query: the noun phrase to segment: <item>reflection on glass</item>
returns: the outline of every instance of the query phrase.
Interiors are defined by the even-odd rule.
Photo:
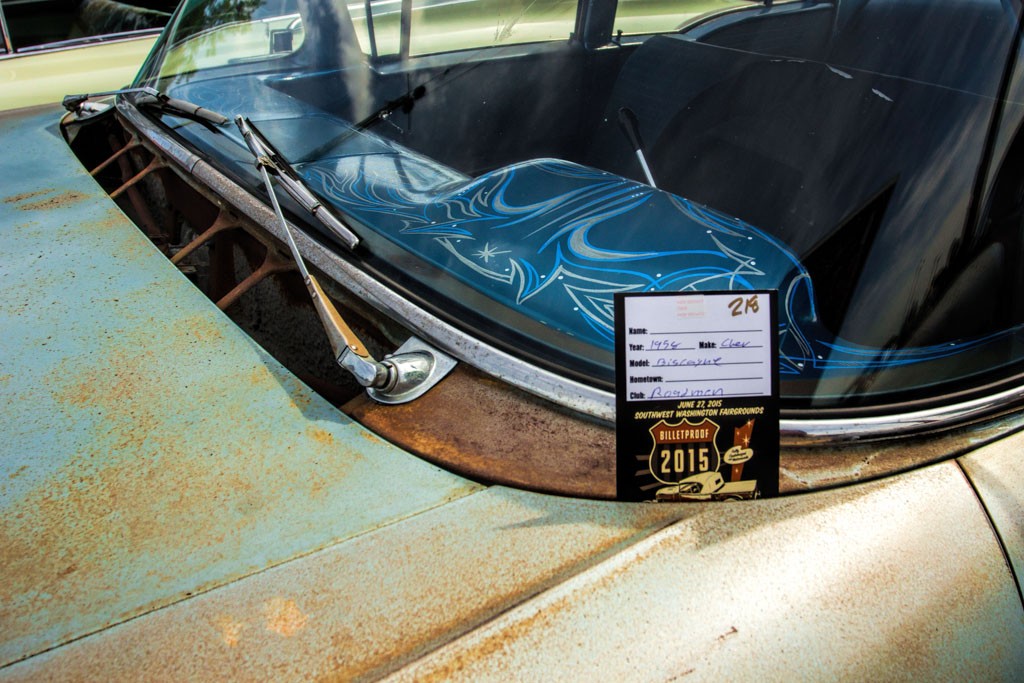
[[[1020,268],[1024,138],[1017,137],[1024,106],[1015,65],[1017,21],[1000,0],[868,0],[864,2],[622,2],[597,35],[580,41],[577,4],[559,0],[512,3],[483,0],[416,0],[402,16],[402,3],[188,0],[143,81],[208,109],[251,116],[315,191],[356,224],[364,241],[367,268],[452,324],[554,372],[602,387],[612,385],[612,301],[616,292],[751,289],[779,289],[782,395],[792,408],[858,407],[941,396],[1014,377],[1024,358],[1024,285]],[[259,191],[258,178],[244,178],[243,149],[197,125],[183,125],[177,134]],[[625,107],[634,113],[656,189],[650,185],[618,119]],[[615,42],[615,31],[644,33],[656,27],[663,32]]]
[[[629,35],[674,31],[693,23],[699,19],[736,8],[750,8],[752,4],[764,4],[759,0],[620,0],[617,6],[615,21],[615,29]]]

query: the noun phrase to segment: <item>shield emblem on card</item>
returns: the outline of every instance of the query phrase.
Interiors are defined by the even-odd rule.
[[[719,429],[719,425],[706,418],[702,422],[694,423],[685,418],[673,424],[662,419],[650,427],[653,445],[648,462],[649,470],[656,480],[665,484],[676,484],[683,480],[696,474],[717,471],[721,464],[721,457],[716,442]]]

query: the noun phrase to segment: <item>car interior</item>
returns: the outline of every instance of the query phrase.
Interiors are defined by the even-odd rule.
[[[796,316],[812,315],[818,340],[839,341],[885,368],[848,381],[871,383],[850,387],[841,371],[833,378],[809,375],[792,379],[787,389],[798,396],[843,396],[851,408],[873,392],[903,403],[931,400],[935,383],[955,379],[954,391],[1004,382],[1018,358],[1014,331],[1024,322],[1024,273],[1014,267],[1022,250],[1020,220],[1024,212],[1024,164],[1018,162],[1024,109],[1016,75],[1021,31],[1016,11],[1007,0],[805,0],[762,4],[704,16],[672,32],[634,36],[608,35],[401,57],[359,53],[355,27],[346,15],[304,16],[304,41],[294,52],[224,65],[174,85],[174,96],[221,110],[226,115],[258,113],[259,126],[298,168],[349,153],[369,159],[382,143],[410,150],[439,178],[462,182],[538,159],[572,162],[644,183],[645,175],[619,120],[622,110],[633,112],[657,187],[754,226],[793,253],[813,283],[813,300],[800,302]],[[515,319],[497,326],[478,292],[436,311],[444,319],[461,321],[493,345],[530,346],[514,334],[540,322]],[[403,275],[408,256],[369,249],[363,264],[431,311],[430,289]],[[180,126],[181,136],[197,135],[242,185],[252,185],[256,174],[228,135],[203,136],[203,126]],[[931,363],[888,363],[887,350],[944,357],[960,342],[973,351],[944,362],[942,378]],[[604,375],[566,365],[560,356],[559,372],[588,381],[605,381]],[[353,124],[371,135],[358,143],[348,133]],[[369,147],[332,150],[338,139]],[[919,41],[922,25],[934,34]],[[357,54],[329,46],[355,46]]]
[[[1001,114],[993,105],[1011,79],[1000,68],[1019,35],[1015,13],[1001,1],[809,0],[716,15],[674,33],[616,41],[598,50],[583,49],[577,42],[526,48],[483,50],[470,61],[456,64],[439,55],[371,63],[368,76],[381,104],[419,89],[419,95],[369,130],[472,177],[527,158],[553,157],[592,166],[644,182],[640,165],[616,118],[623,107],[634,112],[657,186],[749,222],[781,239],[804,260],[825,303],[819,310],[825,324],[851,341],[868,346],[936,343],[951,337],[941,320],[958,320],[957,336],[986,335],[1024,320],[1021,302],[999,303],[979,293],[1000,288],[1020,290],[1020,276],[1007,266],[1021,250],[1019,232],[1001,218],[1020,212],[1019,176],[1001,174],[1002,191],[992,182],[1024,110],[1013,97]],[[940,316],[923,300],[909,313],[898,338],[873,323],[880,303],[871,291],[858,297],[849,277],[868,272],[878,293],[915,286],[915,274],[895,265],[909,250],[950,263],[926,297],[946,299]],[[329,69],[305,78],[268,79],[267,84],[320,109],[359,121],[360,117]],[[976,225],[970,249],[958,244],[964,223]],[[925,42],[913,38],[924,24],[944,33]],[[921,223],[934,225],[934,235],[924,238],[909,231]],[[983,199],[1001,196],[1003,205]]]

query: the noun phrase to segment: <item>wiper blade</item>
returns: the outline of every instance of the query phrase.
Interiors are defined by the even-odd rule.
[[[135,102],[136,106],[153,106],[169,113],[207,122],[217,126],[225,125],[229,122],[228,118],[214,111],[205,108],[188,101],[170,97],[153,89],[147,89],[153,92],[145,92],[143,97],[136,97]]]
[[[235,121],[249,149],[256,158],[256,166],[274,175],[288,194],[326,227],[350,249],[355,249],[360,240],[356,233],[332,214],[305,185],[292,166],[271,144],[248,118],[237,116]]]
[[[304,183],[291,165],[271,144],[249,119],[244,119],[245,126],[238,124],[247,145],[257,159],[257,166],[262,167],[277,177],[289,195],[337,237],[348,249],[355,249],[360,240],[354,231],[329,212]],[[137,107],[154,106],[168,112],[217,126],[225,125],[229,119],[219,113],[185,100],[170,97],[154,88],[145,86],[88,94],[66,95],[63,100],[63,105],[69,112],[79,112],[84,104],[92,98],[128,94],[140,94],[133,102]]]
[[[152,106],[167,112],[218,126],[228,124],[228,118],[214,111],[210,110],[188,101],[171,97],[153,87],[136,87],[95,93],[68,95],[64,97],[62,103],[65,109],[71,112],[78,113],[88,100],[100,97],[138,93],[142,96],[135,98],[136,106]]]

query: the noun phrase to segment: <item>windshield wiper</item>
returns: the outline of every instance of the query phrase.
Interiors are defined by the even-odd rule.
[[[455,365],[455,360],[431,348],[415,337],[409,339],[398,350],[381,361],[375,360],[358,337],[345,322],[326,295],[318,281],[308,270],[281,209],[271,179],[271,174],[276,175],[290,195],[302,203],[295,190],[312,195],[300,182],[290,186],[297,178],[293,171],[249,120],[237,115],[235,122],[252,154],[270,198],[273,210],[287,241],[288,246],[327,335],[338,364],[350,372],[375,400],[382,403],[394,404],[407,402],[419,397],[447,375]],[[319,209],[313,213],[321,220],[330,215],[313,199]],[[358,245],[358,239],[352,234],[352,246]]]
[[[419,397],[445,377],[457,363],[454,359],[434,349],[415,337],[410,338],[396,352],[377,362],[337,311],[314,276],[308,271],[279,203],[271,178],[273,174],[290,196],[325,226],[350,249],[355,249],[361,241],[353,231],[329,212],[305,185],[292,166],[271,144],[248,118],[236,116],[235,123],[255,161],[270,199],[273,211],[284,233],[289,249],[306,286],[339,365],[351,373],[373,399],[386,404],[405,403]],[[151,88],[142,87],[100,93],[65,96],[63,104],[70,112],[78,112],[89,98],[121,94],[140,93],[133,103],[137,106],[153,106],[215,126],[223,125],[229,120],[220,114],[186,101],[169,97]]]
[[[257,166],[275,175],[286,192],[307,211],[338,237],[347,248],[354,249],[358,246],[360,240],[354,231],[331,213],[306,186],[292,166],[270,143],[251,120],[238,116],[235,121],[252,153],[257,157]]]
[[[153,107],[169,113],[218,126],[224,125],[228,123],[227,117],[188,101],[170,97],[155,88],[144,86],[95,93],[68,95],[63,98],[62,105],[70,112],[76,113],[80,112],[84,103],[94,98],[137,93],[141,95],[135,98],[134,104],[139,107]]]

